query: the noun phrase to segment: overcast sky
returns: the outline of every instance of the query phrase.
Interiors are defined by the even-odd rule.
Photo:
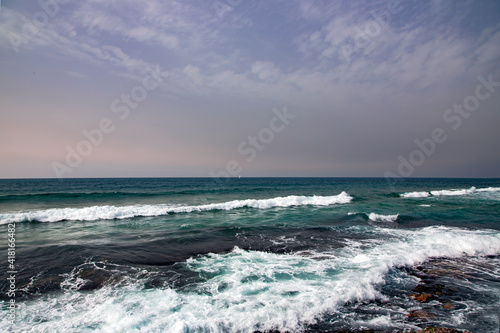
[[[356,1],[156,0],[140,1],[124,0],[54,1],[2,0],[0,14],[0,178],[25,177],[150,177],[230,175],[255,176],[325,176],[500,177],[500,57],[500,1]]]

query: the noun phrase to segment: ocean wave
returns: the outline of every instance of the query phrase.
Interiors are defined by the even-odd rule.
[[[354,215],[363,217],[366,220],[370,220],[374,222],[396,222],[401,219],[400,214],[389,215],[385,215],[379,214],[372,212],[373,213],[355,212],[350,212],[349,211],[348,216],[352,216]],[[405,219],[411,219],[411,217],[406,216]]]
[[[462,196],[472,194],[477,191],[475,187],[472,187],[468,189],[462,189],[454,190],[456,189],[449,190],[445,190],[431,191],[430,193],[434,196]]]
[[[403,193],[399,196],[406,198],[416,198],[429,197],[431,194],[428,192],[424,191],[422,192],[411,192]]]
[[[99,191],[91,192],[93,191],[79,192],[48,192],[32,193],[14,194],[0,195],[0,202],[35,200],[60,199],[67,199],[82,198],[91,200],[92,199],[101,199],[123,197],[146,197],[144,198],[166,196],[191,195],[200,193],[200,189],[187,189],[183,188],[183,189],[157,191],[153,192],[139,191]],[[215,192],[220,193],[221,189],[214,189],[204,188],[202,193],[211,193]]]
[[[90,221],[106,219],[122,219],[138,217],[158,216],[179,213],[201,212],[205,211],[222,210],[229,210],[246,207],[260,209],[268,209],[278,207],[287,207],[309,205],[320,206],[324,206],[349,203],[353,198],[344,191],[338,195],[332,196],[295,196],[279,197],[267,199],[257,199],[235,200],[227,202],[201,205],[176,206],[170,205],[144,205],[122,206],[96,206],[80,208],[57,208],[25,212],[16,212],[0,214],[0,224],[29,221],[46,222],[53,222],[70,220],[79,221]]]
[[[183,264],[183,268],[202,277],[197,281],[181,288],[170,287],[146,289],[143,280],[131,281],[129,285],[108,285],[92,292],[81,293],[77,290],[83,284],[70,273],[64,286],[68,291],[26,301],[18,311],[17,328],[21,330],[52,331],[71,331],[90,327],[102,331],[166,331],[175,333],[186,332],[245,332],[281,330],[286,331],[303,331],[306,325],[316,323],[324,315],[338,312],[349,302],[387,299],[379,287],[386,282],[388,272],[394,267],[410,267],[434,257],[457,258],[467,256],[500,255],[500,232],[491,230],[473,230],[445,227],[427,227],[420,229],[378,229],[374,232],[389,236],[384,242],[372,240],[359,240],[359,245],[335,249],[330,251],[283,254],[243,250],[237,247],[228,253],[197,256],[189,259]],[[8,329],[6,321],[2,321],[0,328]]]
[[[156,193],[125,192],[117,191],[113,191],[109,192],[52,192],[32,193],[18,194],[0,195],[0,201],[13,201],[36,200],[49,198],[60,199],[70,198],[91,197],[104,197],[108,196],[110,197],[140,195],[144,195],[148,196],[157,195]]]
[[[434,196],[464,196],[473,194],[478,193],[485,193],[483,194],[491,193],[500,192],[500,187],[493,187],[483,188],[477,189],[476,187],[472,187],[467,189],[456,189],[440,190],[422,191],[408,192],[402,193],[398,196],[405,198],[422,198]]]
[[[500,187],[487,187],[489,188],[485,188],[477,189],[477,192],[500,192]]]
[[[373,212],[369,214],[368,217],[371,221],[378,222],[395,222],[398,220],[399,214],[391,215],[383,215],[375,213],[374,214]]]

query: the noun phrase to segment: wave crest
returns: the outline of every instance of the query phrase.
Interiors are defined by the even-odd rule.
[[[429,197],[431,194],[428,192],[424,191],[422,192],[409,192],[401,194],[400,196],[406,198],[416,198]]]
[[[378,222],[395,222],[398,220],[399,214],[391,215],[385,215],[374,213],[373,212],[369,214],[368,217],[371,221]]]
[[[0,214],[0,224],[28,221],[49,222],[53,222],[69,220],[80,221],[90,221],[106,219],[123,219],[137,217],[158,216],[179,213],[185,213],[218,210],[231,210],[246,207],[260,209],[268,209],[276,207],[285,207],[309,205],[324,206],[349,203],[353,198],[345,192],[343,192],[335,196],[295,196],[279,197],[267,199],[257,199],[235,200],[227,202],[201,205],[180,206],[166,205],[139,205],[116,207],[118,206],[96,206],[80,208],[57,208],[26,212],[19,212]]]
[[[440,190],[424,191],[420,191],[401,193],[399,197],[408,198],[421,198],[433,196],[464,196],[473,194],[478,193],[485,193],[483,194],[500,192],[500,187],[493,187],[483,188],[477,189],[476,187],[472,187],[467,189],[458,189]]]
[[[474,187],[472,187],[468,189],[450,190],[446,190],[432,191],[430,193],[434,196],[459,196],[468,195],[473,193],[476,192],[476,188]]]

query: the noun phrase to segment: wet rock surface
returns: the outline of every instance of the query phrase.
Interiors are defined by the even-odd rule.
[[[493,313],[498,306],[495,295],[488,294],[482,286],[490,283],[499,284],[498,274],[499,268],[495,265],[498,261],[497,256],[492,264],[490,258],[464,257],[451,259],[439,258],[431,259],[417,266],[400,269],[409,275],[415,277],[415,284],[409,285],[402,284],[399,293],[389,292],[382,286],[382,293],[389,298],[382,300],[374,300],[367,302],[352,304],[356,309],[358,316],[352,320],[353,324],[360,325],[360,318],[366,323],[381,317],[389,318],[395,328],[389,329],[373,329],[360,327],[348,329],[323,329],[318,325],[313,325],[304,331],[309,333],[318,332],[327,333],[390,332],[435,333],[495,332],[498,328],[499,324],[496,318],[484,314]],[[482,326],[470,326],[468,321],[471,317]],[[389,309],[391,314],[387,317],[387,313],[379,309],[383,309]],[[337,317],[330,321],[335,322]]]
[[[473,301],[487,302],[490,295],[482,294],[478,285],[487,281],[490,276],[489,272],[494,272],[496,269],[487,263],[481,263],[470,258],[452,259],[435,258],[408,270],[409,274],[418,278],[419,282],[408,297],[415,301],[415,307],[409,310],[407,317],[408,321],[415,323],[420,326],[429,325],[418,332],[468,332],[451,327],[433,327],[432,323],[442,322],[450,318],[460,318],[469,312],[478,311],[469,305]],[[453,319],[448,321],[453,324]],[[461,323],[457,319],[455,322]]]

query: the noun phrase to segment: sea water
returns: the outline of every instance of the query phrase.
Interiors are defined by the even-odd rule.
[[[414,179],[389,182],[381,178],[261,178],[222,179],[194,178],[135,178],[128,179],[0,180],[0,197],[1,317],[0,331],[67,332],[74,331],[143,332],[306,332],[371,329],[385,331],[409,331],[435,326],[485,332],[499,332],[500,303],[500,179]],[[411,320],[409,313],[425,306],[440,308],[438,301],[424,305],[409,296],[420,281],[411,269],[442,259],[462,273],[446,276],[446,286],[456,291],[449,297],[454,305],[453,311],[437,310],[425,320]],[[15,311],[8,307],[15,300]]]

